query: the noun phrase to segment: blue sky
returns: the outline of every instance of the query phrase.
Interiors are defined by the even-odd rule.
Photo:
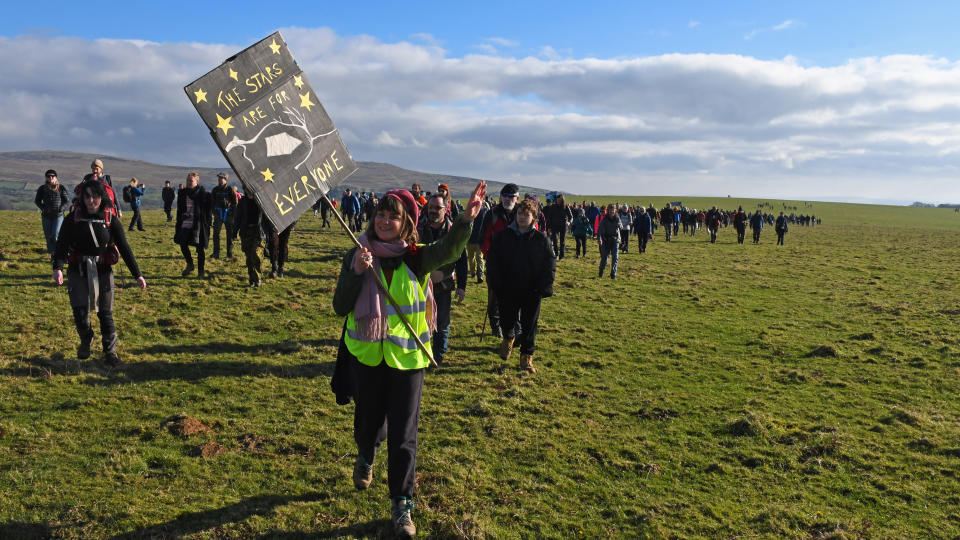
[[[960,143],[953,123],[960,118],[960,70],[955,26],[960,3],[712,2],[556,2],[198,3],[33,2],[7,5],[0,26],[0,63],[5,69],[0,95],[0,150],[49,148],[102,153],[177,164],[218,165],[223,161],[179,89],[235,52],[280,28],[356,159],[387,162],[416,170],[481,177],[593,193],[761,196],[845,200],[960,202]]]

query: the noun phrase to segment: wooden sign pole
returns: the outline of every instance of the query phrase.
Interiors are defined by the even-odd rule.
[[[413,337],[419,348],[428,358],[432,366],[438,366],[431,352],[427,348],[401,310],[397,303],[389,293],[386,286],[371,266],[366,270],[374,277],[380,291],[384,294],[391,306],[393,306],[396,313],[400,318],[406,328]],[[357,249],[362,249],[362,246],[353,232],[326,195],[323,193],[322,198],[330,208],[337,220],[349,235]]]

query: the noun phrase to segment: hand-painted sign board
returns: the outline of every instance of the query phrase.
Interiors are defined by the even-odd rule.
[[[305,75],[296,63],[279,31],[235,55],[216,68],[185,87],[185,92],[210,130],[212,136],[243,185],[246,196],[254,196],[265,214],[278,231],[294,222],[324,194],[355,172],[357,167]]]

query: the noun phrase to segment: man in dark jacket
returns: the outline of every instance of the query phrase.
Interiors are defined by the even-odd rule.
[[[354,228],[355,232],[359,232],[362,230],[357,227],[357,217],[361,210],[359,199],[358,199],[349,188],[344,190],[341,200],[341,205],[340,209],[347,224]]]
[[[176,222],[174,239],[175,243],[179,244],[187,266],[182,273],[183,278],[188,276],[195,270],[189,246],[195,246],[197,253],[197,263],[198,277],[202,279],[204,274],[205,249],[209,242],[212,208],[210,195],[199,183],[199,175],[195,172],[190,172],[184,188],[178,192]]]
[[[137,184],[137,179],[132,177],[126,189],[128,194],[129,202],[133,214],[127,231],[133,231],[135,224],[140,232],[144,230],[140,208],[141,208],[141,198],[145,192],[145,184]]]
[[[80,185],[81,204],[68,215],[58,239],[53,261],[53,279],[59,285],[63,283],[63,268],[65,263],[70,262],[67,273],[69,298],[77,331],[81,340],[77,353],[78,359],[88,359],[94,334],[89,321],[90,311],[96,312],[100,321],[101,336],[105,363],[112,367],[122,364],[117,354],[118,335],[113,317],[114,285],[112,266],[121,257],[142,290],[146,288],[146,282],[140,271],[124,234],[124,229],[118,218],[114,217],[106,210],[107,196],[104,186],[99,181],[88,181]]]
[[[430,277],[433,287],[436,306],[436,331],[432,337],[432,353],[437,364],[441,366],[448,344],[452,295],[454,288],[458,304],[465,298],[465,290],[467,283],[467,258],[465,249],[456,261],[442,266],[431,273]],[[447,198],[437,193],[428,199],[426,220],[421,220],[421,224],[418,228],[418,235],[421,243],[428,244],[436,241],[445,236],[454,223],[447,215]]]
[[[573,220],[573,216],[570,210],[567,206],[563,195],[558,195],[552,204],[547,206],[543,212],[546,222],[546,226],[555,255],[558,260],[563,260],[565,253],[565,238],[568,227]]]
[[[776,220],[775,227],[775,231],[777,235],[777,245],[784,245],[784,236],[788,229],[788,224],[787,219],[781,211],[779,216]]]
[[[232,258],[232,234],[234,213],[237,203],[237,198],[235,193],[228,184],[228,178],[226,173],[220,172],[217,177],[218,185],[211,190],[210,194],[213,207],[213,253],[210,259],[216,259],[220,257],[220,233],[222,227],[226,234],[226,258]]]
[[[259,256],[259,250],[262,244],[264,233],[263,219],[261,210],[253,196],[245,196],[239,201],[235,221],[235,236],[239,235],[242,250],[245,255],[245,260],[250,287],[259,287],[261,283],[260,275],[261,269],[261,260]]]
[[[505,229],[496,234],[488,254],[488,285],[498,300],[500,319],[505,330],[499,352],[502,359],[508,360],[516,340],[520,343],[520,369],[534,374],[533,357],[540,310],[542,298],[552,296],[556,265],[554,254],[546,235],[533,228],[538,212],[536,204],[531,201],[522,201],[516,211],[516,219]],[[518,336],[517,328],[523,329]]]
[[[660,212],[660,221],[665,230],[665,241],[670,243],[673,229],[674,217],[674,211],[668,203]]]
[[[716,206],[713,206],[706,216],[706,224],[708,231],[710,234],[710,243],[716,243],[717,235],[721,220],[721,215]]]
[[[70,204],[65,187],[59,183],[58,176],[55,170],[51,169],[45,172],[45,183],[38,188],[35,198],[35,204],[41,213],[43,233],[46,240],[46,251],[52,257],[55,249],[58,236],[63,220],[63,213],[69,209]]]
[[[638,236],[639,253],[644,253],[649,239],[652,238],[652,222],[651,217],[643,206],[639,206],[637,214],[634,220],[633,228]]]
[[[597,235],[600,246],[601,258],[598,277],[602,279],[608,256],[611,257],[611,271],[610,275],[611,279],[615,279],[618,267],[618,259],[620,238],[621,222],[618,216],[616,206],[610,203],[607,207],[605,216],[601,219],[597,231]]]
[[[733,222],[737,235],[738,244],[742,244],[744,243],[747,221],[747,217],[741,206],[739,206],[733,217]]]
[[[759,244],[760,234],[764,225],[764,220],[760,210],[757,210],[754,215],[750,217],[749,223],[752,230],[753,236],[753,244]]]
[[[488,255],[493,245],[496,234],[505,229],[514,221],[519,193],[519,188],[516,184],[508,183],[501,189],[500,202],[486,213],[480,227],[480,247],[484,257],[488,260]],[[498,299],[488,281],[488,314],[492,335],[498,338],[502,338],[504,334],[500,322]]]
[[[165,181],[165,184],[162,190],[163,209],[167,217],[167,222],[172,221],[172,206],[175,200],[176,194],[175,190],[171,186],[171,181]]]

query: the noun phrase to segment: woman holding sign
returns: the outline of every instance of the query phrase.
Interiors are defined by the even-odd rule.
[[[372,468],[377,450],[383,441],[387,441],[388,480],[395,531],[400,536],[413,536],[416,531],[412,518],[419,412],[425,368],[429,365],[429,357],[420,349],[375,281],[379,278],[428,349],[430,334],[436,327],[436,309],[429,277],[432,271],[457,259],[465,247],[486,192],[486,185],[483,181],[475,188],[466,209],[443,238],[434,243],[423,245],[417,243],[418,204],[408,190],[389,190],[377,205],[373,219],[358,240],[362,248],[353,248],[345,255],[333,300],[334,312],[347,318],[342,343],[354,358],[355,402],[354,436],[359,450],[352,478],[357,489],[366,489],[372,481]]]

